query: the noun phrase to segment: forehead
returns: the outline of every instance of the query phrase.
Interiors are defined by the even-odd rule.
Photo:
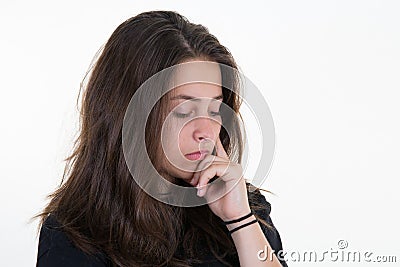
[[[175,84],[178,85],[194,82],[205,82],[210,83],[221,84],[221,73],[220,66],[217,62],[203,61],[189,61],[174,66],[173,71],[173,79]]]
[[[172,80],[173,84],[171,92],[172,98],[181,95],[187,95],[194,98],[215,98],[221,95],[222,91],[221,82],[222,82],[220,68],[219,64],[214,62],[204,61],[191,61],[179,65],[175,68],[175,72]]]
[[[203,83],[192,83],[188,84],[185,84],[173,89],[171,93],[171,99],[173,100],[177,100],[181,99],[186,100],[190,98],[210,98],[222,100],[223,99],[219,97],[222,96],[222,89],[220,85]]]

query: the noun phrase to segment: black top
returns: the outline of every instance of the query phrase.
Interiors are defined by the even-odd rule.
[[[47,218],[41,228],[38,247],[37,262],[37,267],[48,267],[52,266],[61,267],[71,266],[76,267],[82,266],[93,267],[108,267],[112,265],[107,256],[102,254],[94,256],[87,255],[82,251],[75,247],[63,231],[59,228],[60,226],[54,216],[50,214]],[[261,202],[266,208],[260,211],[256,211],[254,212],[274,227],[270,229],[259,223],[267,239],[275,253],[275,255],[278,251],[283,250],[280,236],[270,217],[271,205],[260,192],[257,190],[248,194],[253,194],[253,199],[258,202]],[[206,259],[207,263],[192,265],[199,267],[209,267],[226,266],[217,260],[213,254],[209,252]],[[281,261],[282,266],[287,266],[286,261]]]

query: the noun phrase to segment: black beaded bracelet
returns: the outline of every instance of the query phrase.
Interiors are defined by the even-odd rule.
[[[234,223],[239,222],[247,218],[248,218],[253,215],[252,211],[250,211],[250,213],[237,219],[236,219],[229,221],[224,221],[224,223],[225,225]]]
[[[229,231],[230,235],[231,234],[236,231],[240,229],[255,223],[257,222],[257,219],[254,219],[254,220],[239,226]]]

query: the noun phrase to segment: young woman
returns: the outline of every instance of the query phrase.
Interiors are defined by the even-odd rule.
[[[39,215],[41,219],[37,266],[267,266],[286,266],[286,262],[277,256],[282,249],[281,239],[269,216],[271,207],[259,190],[249,190],[250,184],[243,178],[241,164],[243,145],[238,117],[240,104],[237,81],[232,73],[222,71],[222,65],[237,71],[237,66],[231,54],[204,26],[191,23],[184,17],[172,11],[153,11],[142,13],[125,21],[113,32],[92,70],[82,98],[80,134],[76,140],[73,154],[67,158],[68,163],[64,172],[62,185],[50,196],[50,202]],[[189,66],[195,62],[213,63],[204,70],[218,81],[217,83],[188,83],[179,85],[166,93],[159,90],[157,86],[147,86],[140,98],[133,106],[136,116],[145,116],[139,112],[147,108],[147,96],[160,96],[160,100],[152,106],[145,124],[145,150],[134,149],[133,163],[126,160],[123,136],[124,120],[132,99],[146,81],[154,75],[172,66]],[[142,182],[150,178],[144,174],[144,151],[162,179],[174,185],[192,190],[194,198],[205,200],[205,205],[172,205],[148,193]],[[192,73],[191,68],[181,68],[182,72],[174,72],[175,81],[183,79]],[[128,142],[134,147],[140,140],[132,137]],[[221,113],[224,106],[233,112]],[[221,189],[215,191],[217,180]],[[231,80],[230,88],[223,86]]]

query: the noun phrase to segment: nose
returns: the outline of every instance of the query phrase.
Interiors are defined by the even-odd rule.
[[[219,123],[211,119],[207,118],[198,118],[193,122],[195,123],[194,127],[195,127],[193,134],[194,139],[198,142],[204,141],[206,139],[216,140],[216,135],[218,132],[219,127]]]

